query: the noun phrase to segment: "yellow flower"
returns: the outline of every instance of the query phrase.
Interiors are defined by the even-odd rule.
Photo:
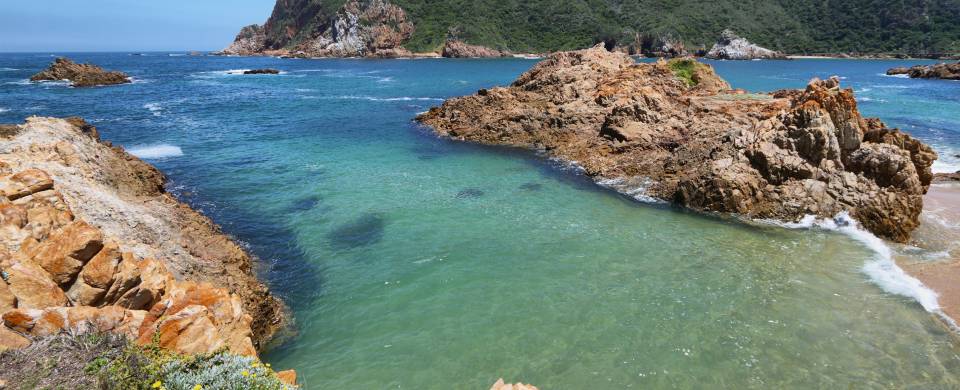
[[[198,384],[196,384],[193,388],[193,390],[201,390],[203,389],[202,385]]]
[[[254,368],[258,367],[259,363],[255,361],[253,362],[252,362],[251,366]]]
[[[162,386],[162,382],[159,380],[158,380],[152,384],[151,387],[151,388],[155,388],[155,389],[163,387]]]
[[[243,370],[241,373],[242,376],[246,377],[250,375],[250,374],[247,370]]]
[[[265,366],[265,367],[270,368],[271,366],[271,364],[270,363],[266,363]]]

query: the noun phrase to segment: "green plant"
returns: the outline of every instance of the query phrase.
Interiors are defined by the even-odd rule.
[[[698,84],[695,76],[698,67],[703,65],[696,60],[689,58],[682,58],[678,59],[674,59],[668,62],[668,65],[674,75],[684,81],[689,88]]]

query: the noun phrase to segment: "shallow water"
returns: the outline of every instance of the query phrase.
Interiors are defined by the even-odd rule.
[[[23,82],[53,59],[47,54],[0,54],[0,122],[20,122],[26,115],[83,116],[98,126],[104,137],[145,157],[171,177],[171,191],[209,215],[264,260],[263,276],[295,311],[299,335],[264,355],[277,368],[295,368],[310,388],[486,388],[500,376],[550,389],[695,388],[955,388],[960,386],[960,348],[954,336],[914,300],[885,292],[861,270],[876,254],[860,242],[835,232],[749,225],[727,218],[707,217],[661,205],[642,204],[603,189],[573,172],[526,152],[461,144],[438,139],[410,119],[446,98],[510,82],[535,60],[285,60],[264,58],[171,57],[160,53],[139,57],[117,54],[78,54],[71,57],[131,73],[134,85],[87,89]],[[949,155],[960,149],[960,83],[885,77],[885,68],[925,61],[804,60],[712,63],[736,87],[760,91],[803,86],[810,77],[837,74],[858,91],[862,111],[917,135]],[[282,69],[283,75],[243,76],[228,71],[266,67]],[[937,169],[947,170],[958,160],[951,157]]]

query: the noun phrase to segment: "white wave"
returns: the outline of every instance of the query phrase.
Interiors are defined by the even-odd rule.
[[[392,82],[395,80],[391,77],[384,77],[377,80],[378,83],[383,83]]]
[[[921,281],[907,274],[895,263],[890,247],[881,239],[860,227],[858,223],[844,211],[832,219],[818,219],[811,215],[805,217],[798,223],[788,223],[769,221],[763,221],[790,228],[803,229],[818,228],[842,233],[867,247],[874,253],[874,257],[864,265],[861,269],[873,282],[886,292],[914,299],[927,311],[939,315],[949,321],[948,317],[942,312],[937,299],[938,294],[924,285]]]
[[[863,102],[869,102],[886,103],[887,101],[883,99],[877,99],[866,96],[860,96],[862,97],[857,97],[857,100]]]
[[[595,182],[602,187],[611,189],[623,194],[627,195],[640,202],[658,204],[666,202],[648,195],[648,191],[656,182],[648,177],[637,177],[628,179],[622,178],[602,179]]]
[[[910,78],[909,75],[905,74],[888,75],[884,73],[880,73],[879,76],[886,77],[903,78],[907,79]]]
[[[168,56],[173,57],[177,57],[184,56],[187,54],[177,53],[169,53]]]
[[[11,110],[3,107],[0,107],[0,113],[10,112],[9,111]]]
[[[305,88],[298,88],[294,90],[297,92],[316,92],[316,90],[315,89]]]
[[[9,82],[6,82],[3,84],[8,85],[21,85],[23,86],[28,85],[32,85],[32,82],[28,79],[25,79],[21,80]]]
[[[20,69],[4,67],[2,68],[0,68],[0,71],[17,71]]]
[[[960,150],[947,146],[933,145],[938,154],[938,159],[932,164],[932,171],[935,173],[949,173],[960,172]]]
[[[177,157],[183,155],[182,149],[178,146],[167,144],[157,144],[151,145],[134,146],[126,150],[133,155],[143,159],[161,159],[171,157]]]
[[[155,116],[161,116],[164,109],[160,104],[161,103],[148,103],[143,105],[143,109],[144,108],[148,110]]]

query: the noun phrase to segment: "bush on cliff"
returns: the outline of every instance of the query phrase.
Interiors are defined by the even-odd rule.
[[[156,343],[143,347],[129,342],[121,336],[110,334],[62,335],[34,340],[31,345],[23,349],[6,351],[0,354],[0,379],[13,389],[54,388],[128,390],[132,389],[153,390],[210,390],[214,389],[241,390],[287,390],[296,388],[282,382],[268,365],[261,363],[254,358],[236,355],[223,351],[207,355],[179,355],[160,348]]]

